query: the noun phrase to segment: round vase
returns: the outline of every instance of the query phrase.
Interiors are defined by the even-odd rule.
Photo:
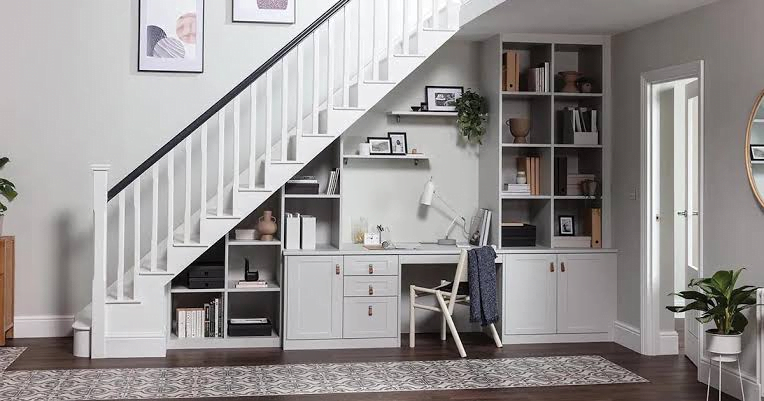
[[[272,236],[276,233],[277,229],[276,218],[272,215],[272,211],[264,211],[263,216],[258,219],[257,230],[260,235],[260,240],[265,241],[271,241],[275,238]]]
[[[510,127],[510,132],[514,138],[514,143],[518,144],[523,143],[527,143],[527,136],[529,135],[530,127],[530,120],[526,118],[511,118],[505,123]]]
[[[579,90],[583,93],[592,93],[593,89],[593,87],[592,83],[588,82],[578,83]]]
[[[565,84],[561,91],[565,93],[579,93],[579,90],[576,84],[576,82],[579,77],[579,73],[575,71],[564,71],[558,73],[562,78]]]
[[[720,355],[736,355],[742,353],[742,334],[734,334],[726,335],[713,333],[713,330],[707,330],[706,344],[708,352]]]
[[[596,196],[598,192],[598,182],[593,180],[586,180],[581,182],[581,191],[583,195],[588,196]]]
[[[523,171],[519,171],[516,176],[516,184],[527,184],[527,177],[525,172]]]

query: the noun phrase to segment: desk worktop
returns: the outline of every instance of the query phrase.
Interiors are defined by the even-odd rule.
[[[327,256],[361,255],[376,255],[380,254],[395,255],[458,255],[463,248],[455,246],[445,246],[434,244],[418,244],[416,249],[409,249],[417,244],[407,243],[401,246],[408,249],[397,249],[369,250],[358,244],[344,244],[340,249],[330,246],[317,246],[316,250],[284,249],[284,256],[316,256],[320,255]],[[587,253],[617,253],[617,249],[575,248],[522,247],[516,248],[505,248],[496,250],[498,255],[511,254],[558,254],[562,253],[566,254]]]

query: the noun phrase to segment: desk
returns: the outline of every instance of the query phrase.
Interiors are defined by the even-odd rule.
[[[284,276],[284,349],[378,348],[400,346],[401,310],[409,306],[401,301],[401,287],[410,283],[401,283],[401,272],[406,266],[430,264],[455,264],[462,248],[423,243],[418,249],[368,250],[359,245],[348,245],[341,248],[321,248],[314,250],[285,250]],[[504,343],[603,341],[612,340],[612,323],[615,319],[615,250],[587,249],[554,249],[536,247],[497,250],[497,264],[501,265],[499,300],[502,313],[502,338]],[[592,283],[602,291],[587,287]]]

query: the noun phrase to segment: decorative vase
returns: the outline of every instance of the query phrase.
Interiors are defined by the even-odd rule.
[[[565,84],[561,91],[565,93],[579,93],[579,90],[576,84],[576,82],[579,77],[579,73],[575,71],[564,71],[558,73],[562,78]]]
[[[583,80],[579,80],[577,84],[579,89],[581,93],[591,93],[593,90],[593,84],[587,80],[581,81]]]
[[[598,182],[593,180],[585,180],[581,182],[581,191],[584,196],[597,196],[598,190]]]
[[[509,126],[511,134],[514,138],[514,143],[518,144],[523,143],[528,143],[526,138],[529,134],[530,128],[530,120],[526,118],[510,118],[505,124]]]
[[[516,177],[516,183],[519,184],[527,184],[527,177],[525,172],[523,171],[518,171]]]
[[[259,9],[269,9],[286,10],[288,4],[288,0],[257,0],[257,4]]]
[[[260,240],[265,241],[271,241],[275,238],[272,236],[276,233],[277,229],[276,218],[272,214],[271,210],[265,210],[263,216],[258,219],[257,230],[260,235]]]
[[[742,334],[734,334],[726,335],[714,333],[713,330],[706,330],[707,335],[706,342],[708,352],[720,355],[736,355],[742,353]]]
[[[360,143],[358,147],[358,151],[359,155],[364,156],[369,156],[371,151],[371,145],[368,143]]]

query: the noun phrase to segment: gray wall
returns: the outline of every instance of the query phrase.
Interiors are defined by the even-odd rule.
[[[105,1],[99,0],[57,1],[53,0],[9,1],[0,14],[0,48],[3,52],[0,67],[0,153],[13,159],[1,175],[13,178],[22,194],[12,205],[6,220],[5,233],[17,235],[16,315],[27,317],[71,316],[89,301],[92,272],[91,178],[89,168],[90,163],[112,163],[110,183],[115,183],[211,105],[329,7],[335,0],[302,1],[298,8],[296,25],[234,24],[230,22],[230,1],[206,1],[205,73],[201,74],[140,73],[136,71],[138,0]]]
[[[764,88],[764,54],[761,50],[761,39],[764,35],[764,25],[759,21],[764,12],[764,3],[760,0],[725,0],[636,30],[615,36],[612,43],[614,111],[614,169],[613,180],[614,234],[615,246],[620,249],[618,277],[618,319],[639,328],[640,311],[639,282],[639,201],[629,200],[629,192],[639,186],[640,174],[640,76],[642,72],[701,59],[706,61],[704,158],[705,162],[704,269],[706,276],[721,268],[744,266],[748,268],[742,279],[745,283],[764,284],[761,241],[764,236],[764,213],[752,194],[745,172],[744,145],[748,116],[758,93]],[[755,343],[753,339],[753,327],[749,326],[745,337],[744,370],[750,373],[755,372]]]

